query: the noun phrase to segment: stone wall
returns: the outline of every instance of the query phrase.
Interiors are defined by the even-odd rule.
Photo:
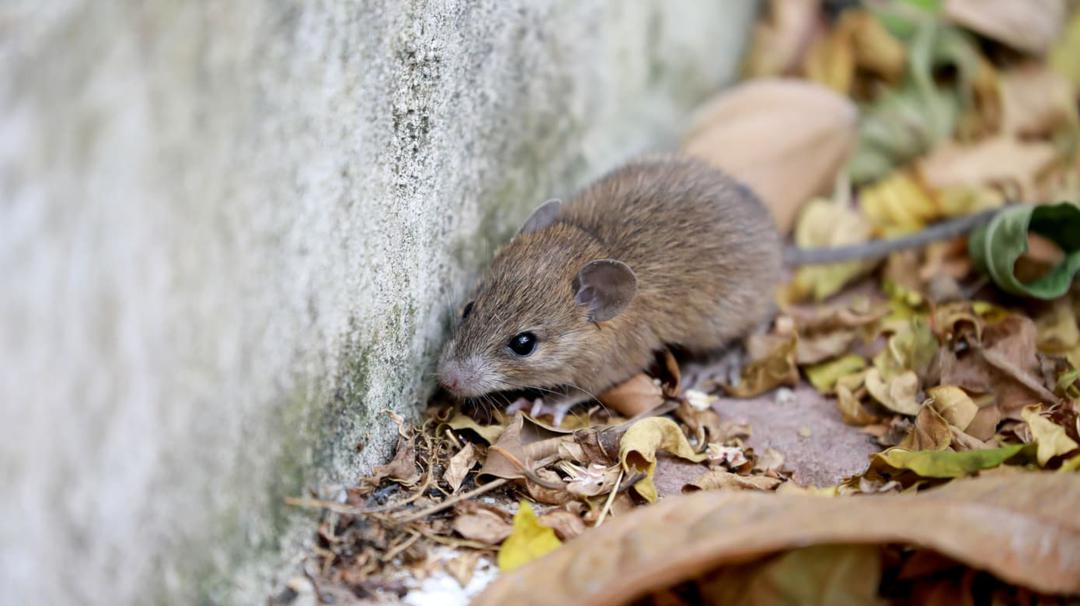
[[[288,539],[311,531],[304,515],[284,508],[281,498],[325,482],[347,482],[390,453],[394,430],[385,410],[415,415],[430,388],[431,360],[468,278],[539,200],[568,191],[632,153],[672,142],[691,107],[732,76],[754,4],[685,0],[312,0],[308,1],[16,0],[0,5],[0,361],[0,601],[11,604],[260,603],[288,550]]]

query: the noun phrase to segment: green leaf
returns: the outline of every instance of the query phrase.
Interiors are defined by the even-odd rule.
[[[1048,300],[1057,298],[1067,291],[1075,274],[1080,270],[1080,205],[1068,202],[1049,205],[1023,205],[1004,210],[987,224],[976,229],[969,240],[969,252],[976,266],[988,274],[1001,289],[1013,294]],[[1064,259],[1045,275],[1029,283],[1021,282],[1013,272],[1014,264],[1028,249],[1028,233],[1038,234],[1057,244],[1065,254]]]
[[[858,372],[866,367],[866,362],[864,358],[856,354],[849,354],[842,357],[810,366],[804,369],[809,381],[819,393],[830,393],[835,387],[837,382],[841,377]]]
[[[953,478],[965,476],[977,471],[997,467],[1024,449],[1025,445],[1017,444],[993,449],[975,450],[961,452],[947,451],[912,451],[900,448],[891,448],[883,452],[872,455],[872,462],[879,462],[896,469],[907,469],[925,478]]]
[[[542,525],[529,502],[520,500],[518,512],[514,515],[511,535],[501,544],[497,557],[497,561],[500,571],[505,572],[513,570],[558,548],[561,544],[553,529]]]

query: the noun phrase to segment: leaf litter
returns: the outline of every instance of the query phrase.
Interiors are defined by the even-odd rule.
[[[683,149],[731,172],[756,189],[795,244],[808,248],[848,245],[911,233],[942,220],[1015,204],[970,235],[881,259],[800,268],[777,296],[778,315],[721,359],[702,365],[662,351],[653,367],[558,420],[536,405],[508,412],[433,399],[422,421],[412,427],[399,417],[396,456],[350,489],[317,491],[287,502],[319,511],[320,522],[301,578],[290,581],[323,603],[421,602],[420,594],[483,604],[906,603],[1059,603],[1080,592],[1080,475],[1080,289],[1072,282],[1080,267],[1080,115],[1080,9],[1051,0],[1030,3],[914,0],[841,5],[773,0],[767,2],[745,65],[745,80],[701,107]],[[826,411],[806,417],[806,402]],[[844,465],[830,467],[830,458],[846,454]]]

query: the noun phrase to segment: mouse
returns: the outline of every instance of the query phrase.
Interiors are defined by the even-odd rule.
[[[714,352],[749,331],[768,316],[782,273],[782,241],[768,210],[746,186],[700,160],[671,155],[642,157],[607,173],[565,202],[551,199],[534,210],[514,237],[498,250],[461,314],[438,362],[437,374],[442,387],[459,399],[479,398],[491,393],[526,389],[539,390],[558,412],[590,399],[648,367],[659,349],[672,346],[693,354]]]
[[[697,159],[673,154],[646,156],[623,165],[583,188],[568,201],[550,200],[536,208],[509,242],[500,248],[466,304],[438,361],[437,374],[441,387],[460,400],[483,398],[493,393],[531,390],[540,392],[557,421],[575,404],[587,401],[649,367],[660,349],[677,349],[694,355],[712,355],[766,321],[775,312],[774,293],[787,267],[876,259],[898,251],[961,235],[992,219],[1001,208],[936,224],[910,236],[828,249],[802,249],[785,245],[766,207],[750,189],[715,167]]]

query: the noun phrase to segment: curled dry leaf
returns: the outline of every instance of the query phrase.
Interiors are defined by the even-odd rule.
[[[495,443],[489,448],[485,461],[477,475],[481,477],[494,477],[508,479],[519,479],[527,476],[526,471],[536,471],[532,468],[538,460],[559,453],[562,445],[574,442],[572,434],[559,432],[539,424],[529,419],[519,411],[513,417]]]
[[[451,458],[443,477],[444,480],[451,489],[451,494],[456,493],[459,489],[466,476],[479,459],[475,448],[472,443],[467,442],[463,448]]]
[[[889,82],[899,82],[906,64],[906,52],[902,43],[891,35],[875,16],[864,10],[848,10],[843,13],[838,22],[827,35],[816,40],[808,51],[804,64],[804,69],[807,79],[821,83],[838,92],[846,95],[851,93],[856,81],[857,69],[874,74]]]
[[[829,191],[847,159],[856,135],[857,109],[851,101],[823,86],[794,79],[761,79],[738,85],[722,93],[703,107],[683,146],[685,153],[701,158],[734,176],[751,187],[768,206],[781,230],[789,231],[800,206],[814,196]]]
[[[445,424],[455,430],[470,430],[480,437],[489,444],[495,443],[505,428],[503,425],[497,424],[482,426],[469,416],[459,411]]]
[[[721,470],[710,470],[684,486],[682,492],[687,493],[702,490],[773,490],[782,483],[781,479],[762,475],[741,475]]]
[[[933,450],[944,450],[950,446],[952,437],[949,423],[931,406],[923,406],[920,410],[909,433],[897,447],[902,449],[914,451]]]
[[[1046,53],[1057,38],[1067,15],[1066,0],[1027,0],[1021,3],[1010,0],[946,0],[944,9],[946,17],[958,24],[989,38],[1021,51],[1040,56]]]
[[[782,385],[793,386],[797,384],[799,379],[798,368],[795,361],[797,341],[795,333],[785,335],[761,335],[748,341],[748,349],[752,359],[743,369],[739,384],[732,387],[724,387],[729,394],[739,397],[755,396]]]
[[[420,479],[421,475],[416,463],[416,449],[413,437],[399,433],[395,454],[390,463],[374,467],[372,480],[376,483],[382,478],[389,478],[407,486],[415,485]]]
[[[883,377],[878,368],[870,368],[864,378],[867,391],[881,404],[895,412],[913,416],[918,414],[920,410],[920,403],[915,399],[919,389],[919,379],[914,371],[907,370],[896,375],[887,380]]]
[[[637,421],[627,429],[620,442],[620,459],[623,469],[629,474],[644,472],[647,476],[634,485],[634,490],[650,503],[657,499],[656,489],[652,479],[655,471],[657,452],[662,450],[679,457],[695,462],[700,462],[706,458],[704,454],[696,453],[690,445],[682,431],[674,421],[665,417],[651,417]]]
[[[962,430],[966,429],[974,419],[978,411],[978,407],[968,394],[958,387],[949,385],[942,385],[928,389],[928,394],[931,399],[930,406],[939,413],[948,424]]]
[[[575,541],[522,571],[500,577],[475,600],[478,606],[498,604],[552,605],[570,603],[582,605],[621,604],[722,568],[797,547],[843,543],[869,545],[892,543],[918,545],[1021,586],[1044,593],[1069,594],[1080,592],[1080,527],[1074,509],[1080,498],[1080,474],[1021,473],[1012,475],[963,480],[918,495],[887,495],[854,499],[825,499],[815,496],[753,492],[702,492],[674,497],[614,519],[592,532],[588,541]]]
[[[932,195],[907,172],[896,172],[879,182],[863,188],[860,195],[860,208],[878,232],[888,237],[894,237],[911,233],[921,230],[931,221],[939,217],[941,213]]]
[[[1067,454],[1080,446],[1066,434],[1065,429],[1041,415],[1038,407],[1027,407],[1022,412],[1022,418],[1029,426],[1031,433],[1037,444],[1037,460],[1041,466],[1045,466],[1048,461],[1055,456]]]

